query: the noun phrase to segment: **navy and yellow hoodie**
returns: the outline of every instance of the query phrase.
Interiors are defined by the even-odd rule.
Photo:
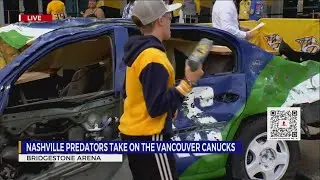
[[[139,36],[131,37],[125,47],[125,52],[124,61],[127,67],[126,72],[126,78],[124,86],[124,95],[125,99],[124,104],[124,112],[120,120],[119,130],[123,134],[129,136],[149,136],[157,134],[172,134],[172,117],[175,111],[181,104],[185,95],[191,91],[191,86],[185,81],[181,81],[179,85],[175,88],[175,73],[172,65],[166,56],[165,49],[160,40],[153,36],[149,35],[150,36]]]

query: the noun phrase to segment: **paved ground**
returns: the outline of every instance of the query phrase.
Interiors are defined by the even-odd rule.
[[[320,140],[314,141],[316,140],[303,140],[300,142],[301,158],[302,162],[301,163],[301,173],[302,173],[314,180],[320,180]],[[310,131],[311,133],[315,133],[319,132],[319,130],[314,128],[311,128]]]
[[[301,156],[301,161],[302,159],[300,173],[308,177],[313,180],[320,180],[320,140],[314,141],[316,140],[303,140],[300,142]],[[132,180],[132,178],[127,162],[125,162],[123,166],[112,180]],[[319,132],[319,131],[315,129],[311,129],[311,133]],[[300,180],[304,180],[303,177],[298,177],[295,179]]]

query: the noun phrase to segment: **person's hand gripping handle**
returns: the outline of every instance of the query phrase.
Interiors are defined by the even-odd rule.
[[[205,39],[201,39],[201,40],[186,61],[185,68],[185,79],[181,81],[180,82],[178,86],[176,86],[177,90],[183,95],[185,96],[192,91],[192,88],[202,76],[204,73],[202,67],[204,61],[208,55],[211,50],[213,43],[211,40]]]

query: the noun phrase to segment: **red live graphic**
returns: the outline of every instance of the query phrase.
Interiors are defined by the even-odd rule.
[[[26,22],[41,22],[52,21],[52,15],[34,15],[24,14],[20,14],[19,17],[19,21]]]

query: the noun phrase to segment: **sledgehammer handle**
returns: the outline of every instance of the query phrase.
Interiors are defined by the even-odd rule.
[[[213,45],[213,41],[212,41],[208,39],[204,38],[200,40],[200,41],[195,48],[189,57],[188,56],[187,62],[190,67],[191,71],[194,72],[197,70],[198,70],[199,66],[204,63],[204,61],[208,55],[211,50],[211,49]]]

